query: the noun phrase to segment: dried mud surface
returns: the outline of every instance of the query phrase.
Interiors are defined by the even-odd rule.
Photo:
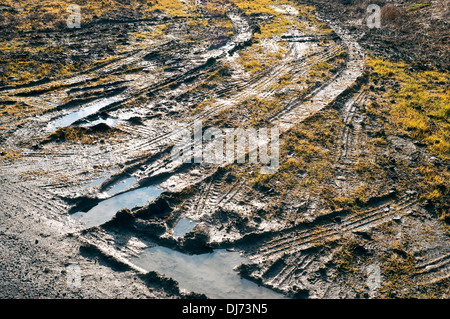
[[[159,245],[190,254],[203,254],[219,248],[240,252],[250,260],[236,269],[237,274],[291,298],[449,298],[449,164],[444,149],[395,125],[385,104],[386,92],[401,86],[394,80],[373,72],[373,55],[411,63],[411,72],[424,63],[412,56],[380,43],[368,41],[362,33],[377,32],[359,27],[351,14],[337,20],[340,6],[359,12],[340,2],[335,12],[320,1],[237,1],[184,1],[178,12],[155,10],[146,15],[134,10],[112,10],[96,15],[80,29],[69,29],[57,23],[49,30],[13,31],[12,24],[23,23],[13,13],[0,21],[12,29],[2,35],[0,98],[1,102],[0,223],[0,296],[4,298],[206,298],[201,292],[184,291],[173,278],[146,271],[130,262],[147,248]],[[279,173],[268,176],[258,175],[259,165],[175,164],[171,159],[171,150],[181,131],[200,119],[205,127],[252,127],[275,126],[280,127],[281,165]],[[113,219],[90,228],[72,216],[119,194],[154,185],[163,191],[151,204],[111,212]],[[82,275],[82,288],[69,287],[66,282],[68,265],[79,265]],[[13,62],[28,59],[49,67],[24,76]],[[182,237],[172,236],[176,222],[187,217],[198,224]],[[369,265],[380,266],[381,286],[374,291],[367,284]],[[425,57],[443,72],[448,55],[442,60],[437,49]],[[448,88],[448,79],[434,82],[438,89]],[[6,5],[2,11],[16,12]],[[434,17],[443,23],[446,17]]]

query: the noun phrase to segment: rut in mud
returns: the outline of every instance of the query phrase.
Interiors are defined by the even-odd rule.
[[[95,50],[95,33],[102,32],[104,37],[117,43],[113,54],[72,75],[56,79],[6,85],[0,88],[1,99],[5,105],[21,106],[22,113],[2,117],[2,141],[3,159],[0,168],[2,201],[30,213],[37,212],[61,227],[63,235],[76,240],[85,258],[104,258],[106,264],[138,274],[150,288],[163,291],[153,297],[184,296],[183,290],[204,294],[208,297],[302,298],[373,297],[378,293],[367,286],[367,267],[376,263],[388,272],[393,267],[408,279],[408,289],[413,295],[419,282],[437,291],[448,282],[449,252],[442,248],[448,243],[448,230],[431,205],[420,197],[413,184],[405,186],[408,175],[399,169],[399,161],[443,164],[426,149],[405,136],[388,136],[389,150],[371,146],[383,126],[366,110],[374,101],[365,52],[348,30],[324,17],[308,4],[291,1],[255,1],[251,7],[246,0],[224,1],[183,1],[183,14],[174,15],[163,10],[153,11],[150,19],[102,20],[77,30],[61,31],[69,45],[86,42],[87,50]],[[281,171],[273,176],[258,175],[259,165],[178,164],[172,160],[171,151],[184,128],[192,129],[199,120],[205,127],[278,127],[280,131]],[[200,265],[211,267],[211,275],[229,278],[215,284],[194,271]],[[397,278],[386,276],[379,294],[388,295],[400,285]],[[389,157],[386,166],[373,171],[366,165],[378,155]]]

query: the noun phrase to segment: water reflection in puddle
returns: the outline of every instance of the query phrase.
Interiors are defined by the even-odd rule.
[[[232,252],[225,250],[217,250],[210,254],[194,255],[189,255],[163,247],[158,246],[146,250],[138,257],[134,257],[130,261],[141,268],[147,271],[155,271],[179,282],[179,288],[204,294],[211,298],[218,299],[277,299],[284,298],[284,296],[265,287],[259,286],[255,283],[240,277],[237,272],[232,269],[243,263],[248,263],[247,259],[241,256],[239,252]]]
[[[115,185],[109,190],[107,191],[107,195],[109,196],[113,196],[130,188],[137,182],[136,178],[132,177],[131,177],[122,181]]]
[[[72,215],[73,218],[79,219],[88,227],[99,226],[112,219],[118,211],[127,208],[131,209],[138,206],[144,206],[158,197],[163,191],[153,186],[145,188],[141,188],[112,197],[99,203],[87,212],[78,212]]]
[[[173,236],[174,237],[176,238],[183,237],[188,233],[191,232],[198,223],[186,218],[185,219],[181,219],[177,224],[174,229]]]
[[[88,185],[89,189],[90,188],[98,187],[103,184],[103,182],[108,178],[106,177],[102,177],[98,178],[94,180],[90,183]]]

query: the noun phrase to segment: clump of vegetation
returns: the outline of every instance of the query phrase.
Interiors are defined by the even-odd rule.
[[[0,149],[0,160],[4,160],[13,162],[14,161],[21,158],[23,154],[22,151],[15,149],[5,149],[7,150]]]
[[[327,72],[333,68],[333,66],[327,62],[325,61],[324,61],[317,64],[316,64],[312,67],[311,68],[308,75],[309,75],[310,78],[317,79],[325,79],[327,76]]]
[[[2,71],[0,75],[0,82],[9,83],[24,83],[42,79],[47,77],[60,78],[69,76],[76,70],[76,66],[66,64],[61,62],[53,63],[44,63],[33,59],[33,53],[27,58],[14,58],[14,54],[23,54],[29,50],[21,51],[19,47],[19,51],[12,53],[13,58],[1,57],[0,55],[0,67]]]
[[[242,108],[248,112],[250,120],[249,123],[252,126],[259,126],[263,123],[267,124],[267,120],[270,116],[283,108],[283,105],[280,99],[275,98],[267,99],[261,99],[256,97],[245,101],[241,105]]]
[[[195,1],[163,0],[154,0],[144,1],[132,0],[128,1],[110,0],[93,1],[75,0],[70,2],[59,0],[37,2],[29,0],[24,1],[4,0],[1,5],[11,9],[2,12],[3,17],[2,21],[10,27],[20,31],[40,30],[45,29],[65,28],[67,20],[72,13],[68,11],[69,5],[79,5],[81,13],[81,24],[87,24],[102,17],[114,15],[118,12],[132,12],[141,16],[142,18],[151,16],[152,12],[159,11],[168,15],[184,17],[197,15]],[[213,8],[212,3],[208,7]]]
[[[22,118],[30,115],[35,114],[42,112],[42,109],[31,106],[25,103],[20,103],[4,104],[0,104],[0,115],[5,116],[9,116],[15,118]]]
[[[277,50],[275,51],[267,50],[264,46],[259,43],[255,43],[250,47],[246,49],[241,52],[239,61],[243,66],[247,72],[248,72],[252,75],[263,71],[267,69],[271,66],[275,65],[276,62],[280,60],[287,51],[287,49],[281,45],[277,44]]]
[[[25,180],[33,179],[37,177],[43,176],[47,176],[49,175],[49,171],[45,170],[29,170],[20,174],[21,177]]]
[[[379,294],[388,298],[404,298],[409,296],[404,294],[404,290],[399,288],[416,286],[412,281],[412,278],[415,272],[415,267],[414,256],[410,253],[400,254],[396,252],[389,252],[384,254],[383,259],[384,260],[381,266],[383,277],[383,284],[379,291]]]
[[[337,269],[340,274],[344,273],[349,274],[355,274],[360,273],[361,268],[358,264],[357,259],[359,258],[357,250],[358,250],[359,244],[357,240],[353,238],[347,238],[342,241],[342,245],[338,248],[336,252],[333,260],[337,267]]]
[[[175,16],[186,17],[191,16],[195,13],[196,9],[195,1],[190,1],[168,0],[151,0],[146,2],[146,11],[149,12],[156,10],[159,10],[169,15]],[[213,8],[213,4],[210,4],[210,7]]]
[[[113,129],[109,129],[94,130],[89,128],[79,127],[64,127],[57,130],[49,136],[48,140],[63,141],[68,141],[76,143],[87,144],[94,144],[102,139],[116,137],[117,135],[117,131]]]
[[[370,81],[376,84],[373,94],[376,101],[367,109],[369,116],[383,118],[383,126],[387,135],[406,135],[426,146],[431,153],[446,164],[450,158],[450,126],[449,122],[450,108],[450,95],[448,89],[450,82],[448,72],[433,70],[415,70],[405,63],[401,62],[395,62],[374,58],[368,58],[368,64],[372,70]],[[399,182],[399,184],[409,188],[414,185],[418,192],[421,199],[426,200],[433,204],[438,214],[443,214],[449,210],[450,184],[450,173],[447,167],[434,162],[418,162],[414,167],[396,162],[398,169],[409,178]],[[378,165],[389,166],[392,159],[386,158],[386,161],[379,161]]]
[[[293,194],[299,193],[306,188],[309,192],[319,194],[324,183],[333,176],[334,166],[334,157],[337,155],[331,151],[336,143],[335,139],[339,130],[342,125],[336,112],[330,110],[326,114],[320,113],[295,127],[284,135],[280,147],[280,169],[276,174],[270,175],[259,175],[256,170],[251,179],[255,185],[259,187],[279,183],[277,187],[288,190]]]

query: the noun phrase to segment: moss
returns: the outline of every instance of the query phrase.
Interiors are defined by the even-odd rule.
[[[327,72],[331,70],[334,67],[326,61],[315,64],[313,67],[312,66],[308,74],[310,78],[315,79],[325,79],[327,76]]]

